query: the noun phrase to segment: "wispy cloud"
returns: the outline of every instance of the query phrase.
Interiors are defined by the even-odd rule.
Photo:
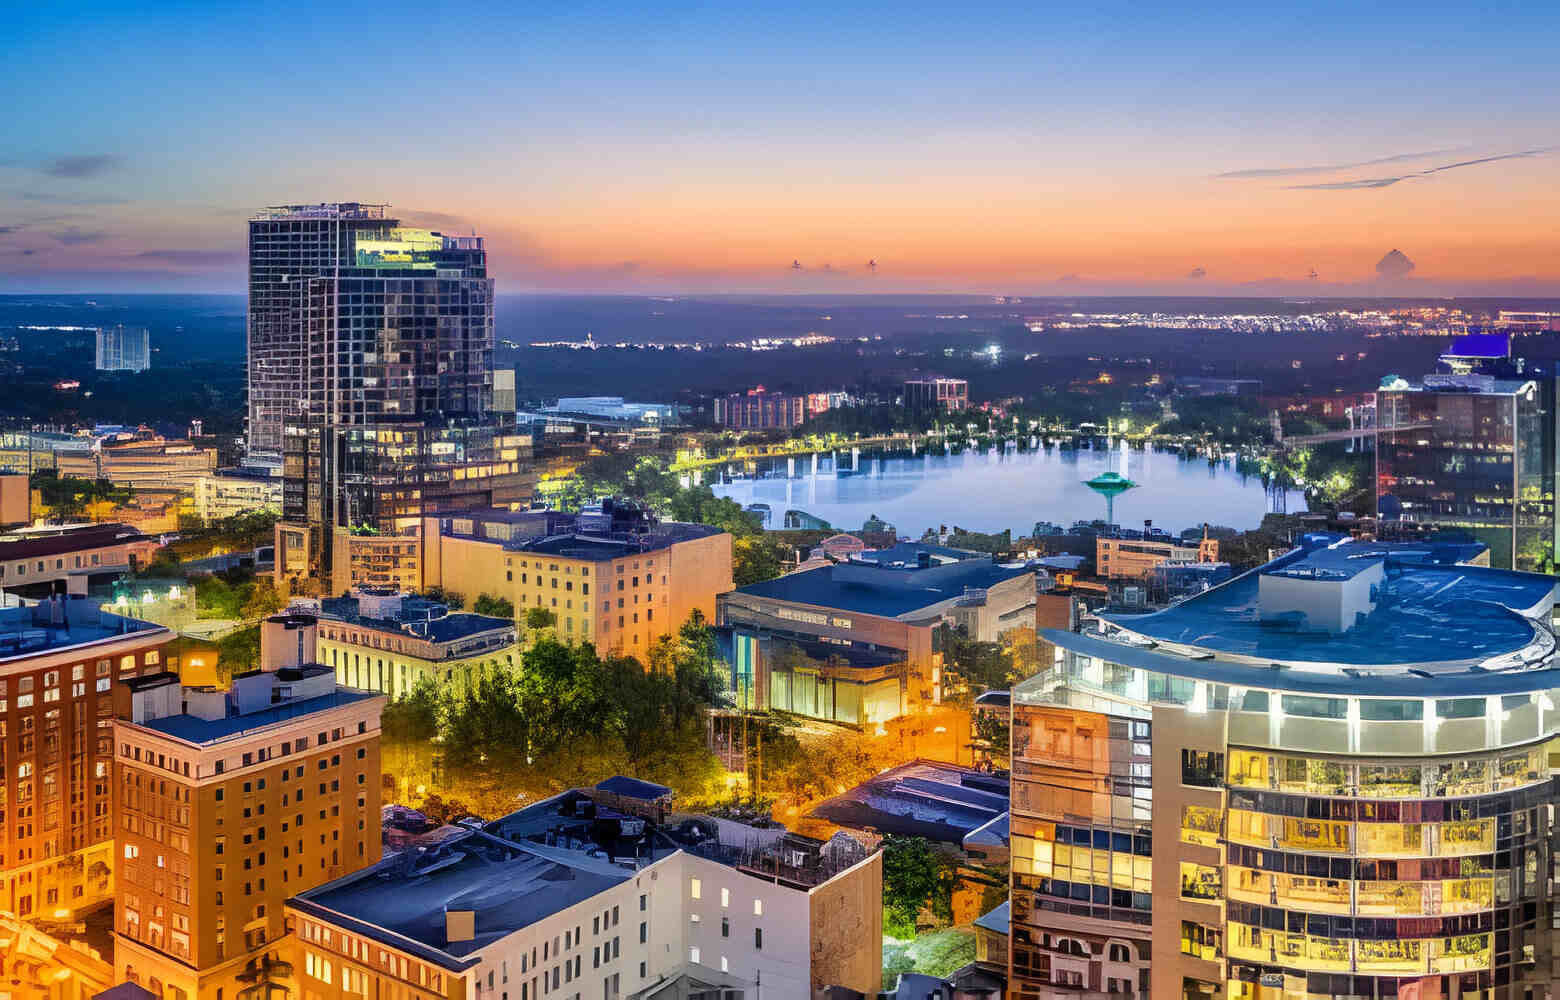
[[[38,203],[78,206],[111,205],[126,204],[128,199],[106,196],[97,197],[89,196],[73,196],[37,191],[28,191],[17,194],[21,200]]]
[[[116,154],[98,153],[57,157],[46,162],[42,168],[44,173],[52,177],[67,179],[81,179],[99,176],[118,168],[124,160]]]
[[[1388,187],[1401,182],[1429,176],[1446,171],[1506,160],[1535,157],[1551,152],[1555,147],[1543,147],[1455,162],[1399,175],[1307,184],[1289,185],[1290,190],[1352,190]]]
[[[51,234],[55,240],[66,245],[77,245],[95,243],[107,238],[107,233],[96,231],[85,231],[75,227],[71,227],[64,230]]]
[[[1459,151],[1454,148],[1405,153],[1368,160],[1336,164],[1246,169],[1225,172],[1213,175],[1218,179],[1254,179],[1325,174],[1364,167],[1429,158]]]
[[[232,251],[196,249],[159,249],[144,251],[134,255],[135,259],[154,260],[189,266],[224,266],[242,262],[243,256],[242,252]]]

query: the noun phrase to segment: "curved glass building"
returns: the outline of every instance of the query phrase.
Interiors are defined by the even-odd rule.
[[[1165,611],[1085,618],[1077,631],[1047,630],[1055,663],[1014,690],[1010,997],[1023,1000],[1088,993],[1265,1000],[1327,998],[1546,1000],[1551,989],[1552,863],[1560,694],[1554,630],[1555,578],[1470,565],[1487,557],[1484,545],[1367,543],[1314,536],[1294,552]]]

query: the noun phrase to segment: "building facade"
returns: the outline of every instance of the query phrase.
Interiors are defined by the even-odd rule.
[[[706,817],[677,816],[678,826],[601,804],[577,790],[542,802],[443,845],[434,858],[408,854],[386,859],[378,868],[296,895],[287,906],[298,932],[305,995],[330,1000],[411,992],[419,996],[524,1000],[552,997],[632,998],[718,996],[732,1000],[811,996],[818,987],[835,982],[875,991],[881,972],[881,857],[851,842],[825,845]]]
[[[99,371],[117,371],[140,372],[150,367],[149,332],[144,328],[127,328],[121,324],[110,328],[98,328],[95,332],[95,368]]]
[[[118,686],[114,727],[117,834],[122,866],[115,893],[115,967],[118,980],[137,983],[165,1000],[224,1000],[295,992],[298,970],[293,966],[283,908],[288,895],[376,863],[380,856],[379,720],[383,696],[337,687],[330,669],[310,664],[290,664],[234,677],[231,691],[183,687],[174,673],[143,676]]]
[[[1218,561],[1219,543],[1217,539],[1206,537],[1189,543],[1174,537],[1147,537],[1137,533],[1130,536],[1097,536],[1096,541],[1096,572],[1099,577],[1114,580],[1130,579],[1147,582],[1154,576],[1156,568],[1167,562],[1197,562],[1214,563]]]
[[[1560,724],[1560,670],[1554,666],[1554,579],[1459,564],[1469,547],[1352,542],[1310,537],[1298,550],[1168,610],[1141,616],[1095,615],[1073,630],[1044,629],[1055,663],[1013,690],[1010,996],[1018,1000],[1105,995],[1263,1000],[1316,997],[1520,1000],[1547,996],[1552,982],[1552,844],[1557,786],[1550,755]]]
[[[557,519],[556,512],[528,512],[524,520],[517,514],[474,512],[440,520],[436,546],[430,534],[426,583],[472,600],[484,593],[510,599],[518,616],[535,607],[555,614],[559,639],[590,642],[599,650],[645,657],[660,637],[674,634],[696,610],[709,622],[715,619],[717,596],[732,589],[732,536],[709,526],[658,521],[642,508],[625,502],[608,500],[584,511],[576,518]],[[554,529],[546,535],[530,534],[544,523]]]
[[[57,591],[85,594],[94,575],[105,580],[149,564],[162,544],[125,524],[93,524],[17,530],[0,536],[0,591],[10,590],[34,597],[42,597]]]
[[[714,416],[716,424],[740,430],[788,429],[799,425],[807,419],[807,396],[768,391],[762,385],[743,393],[735,393],[714,399]]]
[[[113,811],[112,686],[116,680],[161,671],[164,650],[173,637],[169,629],[101,611],[94,601],[71,599],[36,606],[0,609],[0,745],[5,766],[0,782],[5,822],[0,824],[0,908],[24,919],[70,922],[112,900],[117,865]]]
[[[903,388],[904,404],[908,409],[945,412],[949,413],[967,409],[969,405],[968,380],[942,377],[926,377],[906,381]]]
[[[193,491],[197,481],[215,470],[217,462],[217,449],[197,446],[187,441],[162,439],[159,435],[118,440],[104,440],[87,452],[58,451],[54,455],[54,467],[60,476],[69,476],[91,480],[106,479],[115,485],[136,489]]]
[[[261,471],[253,472],[235,469],[215,470],[196,479],[191,492],[190,505],[192,512],[207,524],[228,518],[255,512],[280,513],[282,509],[283,485],[281,476]]]
[[[882,551],[855,553],[845,562],[790,574],[721,595],[718,604],[719,635],[737,701],[746,707],[779,710],[854,725],[881,723],[940,700],[942,685],[939,625],[959,629],[970,638],[992,642],[1009,630],[1034,625],[1035,581],[1033,571],[997,566],[987,555],[907,542]]]
[[[306,531],[304,581],[318,592],[341,593],[353,583],[352,546],[336,538],[412,536],[422,514],[517,501],[528,495],[531,484],[522,473],[530,452],[509,423],[493,419],[493,280],[488,277],[484,239],[403,227],[379,206],[335,204],[271,208],[250,221],[249,443],[252,454],[281,454],[284,463],[283,517],[288,526]]]

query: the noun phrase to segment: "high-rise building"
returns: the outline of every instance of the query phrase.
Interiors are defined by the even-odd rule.
[[[1171,608],[1148,615],[1095,615],[1073,629],[1042,629],[1055,659],[1012,692],[1010,997],[1022,1000],[1106,996],[1264,1000],[1303,998],[1527,1000],[1550,996],[1556,930],[1553,877],[1560,680],[1553,627],[1557,582],[1551,577],[1467,565],[1485,551],[1478,543],[1374,543],[1310,535],[1300,549]]]
[[[403,227],[380,206],[347,203],[269,208],[249,223],[250,273],[249,336],[249,446],[251,453],[284,455],[283,525],[278,528],[278,574],[306,578],[309,586],[338,594],[356,582],[391,582],[356,577],[351,537],[376,550],[361,562],[371,574],[387,537],[414,536],[421,514],[520,498],[530,489],[520,473],[529,449],[513,431],[492,418],[494,326],[493,281],[487,275],[484,239]]]
[[[150,367],[149,332],[144,328],[128,328],[120,324],[110,328],[98,328],[95,332],[95,368],[99,371],[118,371],[141,372]]]
[[[968,408],[968,381],[963,379],[927,376],[922,378],[907,380],[904,384],[904,405],[910,410],[954,412]]]
[[[759,386],[742,393],[735,393],[714,399],[714,419],[717,424],[736,429],[788,429],[799,425],[807,419],[807,396],[771,391]]]
[[[31,607],[0,608],[0,746],[4,767],[0,779],[0,886],[0,908],[26,919],[68,922],[112,899],[116,861],[111,770],[114,753],[111,691],[114,681],[162,671],[165,648],[174,636],[164,627],[101,611],[96,601],[55,598]]]
[[[300,661],[293,648],[266,643],[267,668],[236,676],[229,691],[182,686],[175,673],[130,678],[116,689],[114,722],[117,852],[121,860],[115,895],[115,969],[118,980],[138,983],[165,1000],[223,1000],[296,994],[283,908],[287,896],[376,863],[380,857],[380,717],[383,695],[338,687],[330,668]]]
[[[1554,367],[1511,357],[1508,336],[1487,334],[1462,337],[1441,358],[1443,371],[1413,382],[1394,376],[1384,379],[1376,397],[1376,485],[1378,518],[1384,535],[1447,531],[1470,535],[1489,546],[1491,566],[1534,571],[1553,571],[1560,526],[1556,505],[1557,424],[1560,420]]]

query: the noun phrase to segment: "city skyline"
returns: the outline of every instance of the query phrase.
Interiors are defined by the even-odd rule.
[[[14,121],[0,154],[0,292],[237,291],[243,287],[243,220],[264,204],[349,200],[388,202],[408,224],[489,237],[501,290],[624,293],[860,292],[1151,293],[1553,294],[1560,289],[1560,257],[1551,238],[1560,208],[1545,192],[1554,172],[1557,72],[1543,53],[1557,14],[1531,4],[1491,22],[1459,8],[1262,11],[1054,13],[995,9],[955,18],[915,4],[881,12],[790,5],[782,16],[740,17],[698,10],[543,13],[458,19],[391,6],[364,20],[343,9],[277,28],[258,11],[137,10],[101,3],[66,35],[45,10],[14,16],[6,90]],[[38,88],[58,64],[91,54],[100,72]],[[405,53],[391,62],[343,55],[344,37],[361,51]],[[1396,248],[1415,264],[1407,276],[1379,263]]]

